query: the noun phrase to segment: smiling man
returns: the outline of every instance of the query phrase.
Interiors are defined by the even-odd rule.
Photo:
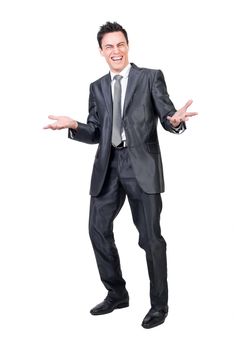
[[[129,306],[129,297],[121,270],[119,257],[114,238],[113,229],[113,223],[124,203],[127,195],[134,223],[139,232],[139,246],[145,250],[150,283],[150,295],[151,307],[142,322],[143,328],[152,328],[163,323],[168,313],[168,295],[167,276],[166,243],[161,233],[160,224],[160,215],[162,207],[161,194],[164,190],[164,182],[161,155],[157,133],[157,124],[159,119],[165,130],[177,134],[185,130],[185,121],[198,113],[186,111],[193,101],[189,100],[182,109],[176,110],[169,97],[163,74],[160,70],[141,68],[129,63],[128,54],[128,36],[126,31],[120,24],[107,22],[100,29],[97,35],[100,51],[109,66],[110,72],[90,85],[89,112],[87,123],[78,122],[67,116],[48,116],[55,122],[44,127],[54,130],[68,128],[71,139],[91,144],[99,143],[94,163],[90,191],[91,199],[90,203],[89,232],[95,255],[101,280],[108,292],[106,298],[89,312],[93,315],[101,315]]]
[[[116,32],[112,33],[106,33],[100,42],[100,51],[103,56],[104,56],[111,71],[111,72],[115,73],[119,73],[129,64],[128,57],[128,40],[127,35],[122,32]],[[98,36],[98,41],[100,40]]]

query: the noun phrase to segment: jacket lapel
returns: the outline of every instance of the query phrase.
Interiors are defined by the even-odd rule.
[[[103,91],[104,98],[106,105],[108,113],[112,116],[112,101],[111,84],[111,79],[110,74],[107,74],[101,81],[102,93]]]
[[[127,87],[124,104],[123,115],[125,118],[126,112],[128,107],[131,102],[136,86],[140,75],[140,70],[136,65],[132,64],[131,64],[132,66],[129,73]]]
[[[126,92],[124,104],[123,115],[124,117],[125,115],[128,107],[131,102],[140,74],[141,70],[134,64],[131,64],[131,67],[128,78],[128,82]],[[107,109],[108,112],[111,117],[113,112],[112,100],[111,83],[111,79],[110,74],[107,74],[101,81],[101,85],[104,98]]]

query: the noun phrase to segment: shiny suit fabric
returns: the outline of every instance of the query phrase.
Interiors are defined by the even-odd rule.
[[[186,126],[182,123],[179,129],[174,129],[166,117],[174,114],[176,110],[168,95],[167,89],[163,74],[160,70],[156,70],[140,68],[132,64],[129,74],[126,94],[124,103],[123,118],[123,126],[125,131],[129,153],[129,155],[136,178],[143,191],[150,194],[164,192],[164,181],[161,155],[157,133],[157,125],[159,118],[163,127],[168,131],[174,133],[180,133]],[[93,144],[98,143],[98,147],[93,168],[90,190],[91,196],[97,196],[101,191],[105,178],[108,167],[111,148],[112,120],[112,106],[111,83],[110,73],[90,85],[89,108],[89,112],[87,123],[79,123],[78,130],[69,130],[69,137],[82,142]]]
[[[116,299],[121,299],[126,294],[125,281],[122,276],[118,252],[115,243],[113,229],[113,221],[121,209],[127,196],[130,206],[134,223],[139,232],[139,246],[145,250],[150,282],[150,289],[151,305],[155,308],[161,309],[167,306],[167,277],[166,254],[166,243],[161,234],[160,225],[160,216],[162,205],[160,194],[146,194],[141,188],[137,182],[133,171],[127,148],[119,150],[112,148],[110,157],[110,161],[106,178],[101,192],[99,196],[91,196],[89,227],[90,236],[93,246],[100,275],[102,281],[109,293],[109,297]]]
[[[185,123],[181,124],[179,128],[173,128],[167,118],[177,112],[168,95],[165,81],[162,71],[140,68],[131,63],[123,113],[123,124],[126,136],[127,148],[115,149],[111,144],[112,120],[112,102],[110,73],[90,85],[89,112],[87,123],[78,123],[78,128],[69,130],[69,137],[78,141],[92,144],[99,143],[94,163],[90,189],[91,199],[90,203],[89,232],[94,251],[101,280],[108,291],[108,295],[114,299],[121,299],[126,293],[125,281],[122,276],[118,252],[115,243],[113,229],[113,222],[121,209],[127,196],[130,206],[134,223],[139,231],[139,245],[145,250],[150,283],[150,291],[151,305],[156,309],[160,309],[166,306],[168,297],[167,279],[166,243],[161,234],[160,225],[160,216],[162,205],[160,192],[164,192],[164,183],[162,162],[157,133],[157,125],[158,119],[167,131],[174,133],[179,133],[185,129]]]

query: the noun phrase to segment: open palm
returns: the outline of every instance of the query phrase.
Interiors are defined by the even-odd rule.
[[[197,112],[187,112],[188,107],[190,107],[190,105],[194,102],[191,100],[189,100],[186,104],[173,115],[172,116],[168,116],[167,118],[174,127],[176,127],[182,122],[188,121],[190,117],[194,116],[198,114]]]

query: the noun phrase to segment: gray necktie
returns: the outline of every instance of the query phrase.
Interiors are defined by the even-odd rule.
[[[113,103],[113,117],[112,136],[112,143],[114,146],[118,146],[121,142],[122,141],[121,136],[122,122],[121,103],[121,79],[124,77],[120,75],[116,75],[114,76],[115,82],[114,86]]]

